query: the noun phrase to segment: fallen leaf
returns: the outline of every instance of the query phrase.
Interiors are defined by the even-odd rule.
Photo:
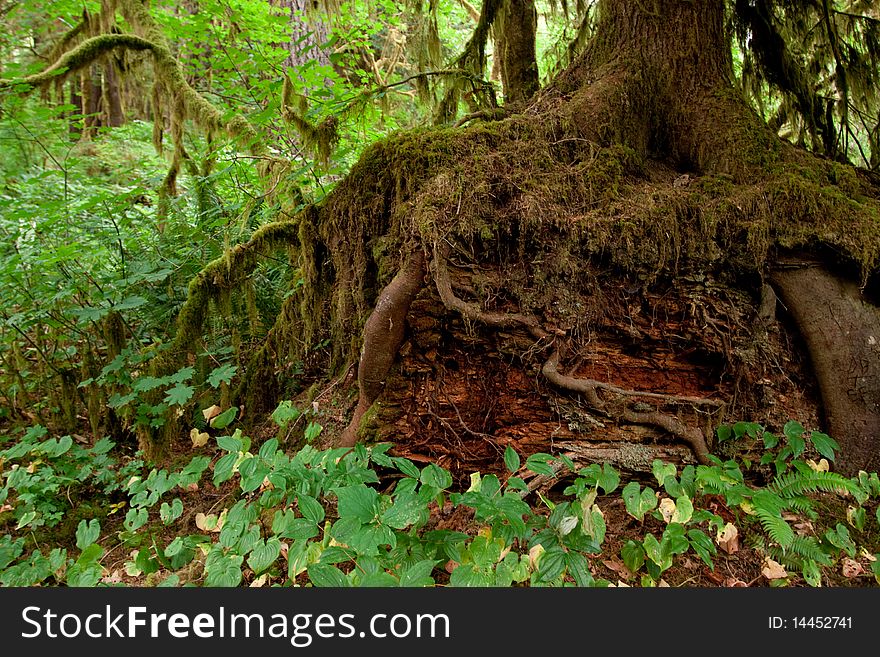
[[[810,459],[806,461],[810,468],[817,472],[828,472],[830,468],[829,463],[825,458],[821,458],[818,463],[814,460]]]
[[[659,504],[659,510],[664,520],[667,524],[670,523],[677,507],[675,503],[671,498],[664,497]]]
[[[117,568],[109,574],[101,578],[101,582],[107,584],[114,584],[122,582],[122,577],[120,572]]]
[[[199,486],[198,483],[194,482],[189,484],[188,484],[185,489],[191,492],[195,492],[199,490]]]
[[[670,588],[670,586],[662,577],[658,584],[659,589],[660,588]]]
[[[761,572],[764,577],[769,580],[781,579],[787,577],[788,573],[783,566],[769,557],[764,558],[764,564]]]
[[[623,562],[617,559],[608,559],[601,561],[605,566],[627,580],[631,579],[633,576],[632,572],[627,568]]]
[[[631,587],[627,584],[619,580],[618,581],[616,587],[619,588],[629,588]]]
[[[718,573],[710,570],[708,568],[704,568],[703,572],[706,577],[715,584],[718,585],[722,584],[724,581],[724,577]]]
[[[863,567],[859,562],[849,558],[844,558],[842,564],[842,572],[845,577],[850,578],[856,577],[863,573]]]
[[[202,413],[204,417],[206,422],[208,422],[215,417],[220,414],[221,410],[220,406],[216,405],[213,405],[209,407],[202,410]]]
[[[805,521],[797,523],[794,526],[796,533],[801,536],[812,535],[814,534],[814,528],[811,522],[805,520]]]
[[[716,541],[721,549],[728,554],[733,554],[737,552],[739,548],[738,543],[738,530],[733,524],[727,523],[721,532],[719,532],[716,538]]]
[[[201,447],[207,444],[210,437],[209,433],[203,432],[199,432],[198,428],[192,428],[190,434],[190,438],[194,447]]]
[[[742,580],[734,577],[729,577],[724,582],[725,587],[748,587],[748,584]]]
[[[264,573],[252,581],[249,586],[251,588],[259,588],[264,586],[268,577],[268,573]]]
[[[445,568],[446,572],[451,574],[459,565],[458,563],[453,560],[449,560],[445,565]]]

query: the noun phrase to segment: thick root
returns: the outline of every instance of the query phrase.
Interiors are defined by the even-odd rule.
[[[363,342],[358,369],[359,400],[351,421],[339,438],[339,446],[353,446],[357,441],[357,430],[364,415],[381,393],[385,380],[403,341],[406,315],[413,300],[424,285],[425,259],[421,251],[415,251],[393,279],[381,292],[374,308],[364,327]]]

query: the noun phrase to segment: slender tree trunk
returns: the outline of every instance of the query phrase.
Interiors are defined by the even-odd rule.
[[[539,90],[539,82],[535,43],[537,24],[537,12],[533,0],[506,0],[495,24],[496,42],[496,60],[498,64],[506,103],[513,103],[526,100]]]

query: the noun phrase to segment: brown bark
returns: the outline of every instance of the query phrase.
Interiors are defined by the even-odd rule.
[[[807,344],[820,389],[828,432],[842,447],[835,464],[835,469],[850,476],[857,474],[858,470],[876,471],[880,461],[877,441],[880,436],[880,309],[868,302],[855,283],[842,280],[816,262],[782,261],[782,267],[772,272],[772,281],[778,289],[783,302],[793,317]]]
[[[537,92],[539,88],[538,68],[536,58],[535,42],[537,23],[537,12],[533,0],[505,0],[495,25],[496,41],[496,56],[499,66],[505,100],[507,104],[525,101]]]

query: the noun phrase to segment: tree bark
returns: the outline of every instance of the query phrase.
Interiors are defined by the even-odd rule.
[[[533,0],[505,0],[495,25],[497,57],[498,59],[505,100],[507,104],[525,101],[539,90],[539,81],[535,45],[537,22],[537,12]]]

